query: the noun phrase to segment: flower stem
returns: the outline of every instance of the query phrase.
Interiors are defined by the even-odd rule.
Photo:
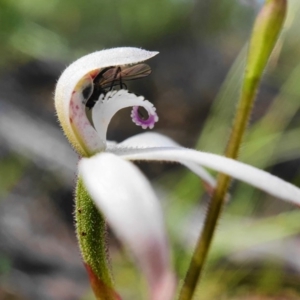
[[[238,157],[240,146],[249,121],[257,90],[264,70],[274,47],[279,34],[283,26],[287,7],[287,0],[266,0],[264,5],[256,19],[252,32],[242,90],[233,125],[225,153],[225,156],[234,159]],[[189,300],[193,297],[197,283],[201,275],[208,253],[219,217],[221,213],[224,202],[231,178],[224,174],[219,174],[216,188],[212,197],[202,232],[198,240],[179,298],[181,300]]]
[[[81,178],[79,177],[76,188],[75,219],[77,236],[83,260],[89,276],[90,282],[97,300],[110,300],[118,298],[113,289],[113,285],[108,264],[106,240],[106,226],[105,221],[95,206],[86,189]]]

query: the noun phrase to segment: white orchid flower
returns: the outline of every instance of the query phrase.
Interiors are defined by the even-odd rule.
[[[178,162],[188,167],[205,181],[210,187],[214,187],[215,181],[203,167],[207,167],[226,174],[252,185],[276,197],[300,205],[300,189],[268,173],[243,163],[214,154],[183,148],[167,137],[156,133],[145,133],[134,136],[118,144],[106,141],[106,134],[109,122],[115,113],[119,110],[126,107],[133,107],[131,115],[133,122],[145,129],[152,129],[158,118],[154,106],[142,96],[137,96],[122,88],[122,82],[120,82],[121,89],[108,91],[107,84],[105,89],[99,82],[109,81],[108,77],[115,71],[114,79],[110,82],[112,86],[127,76],[126,70],[133,71],[138,70],[129,67],[155,56],[158,52],[151,52],[140,49],[125,47],[105,50],[93,53],[83,57],[71,64],[62,74],[57,84],[55,95],[55,103],[59,120],[67,137],[79,154],[83,157],[79,163],[79,174],[94,202],[122,242],[132,251],[148,281],[151,299],[160,300],[172,299],[175,288],[175,281],[170,262],[168,246],[159,203],[149,183],[142,173],[132,164],[129,160],[163,161]],[[149,113],[146,119],[139,115],[138,107],[142,107]]]

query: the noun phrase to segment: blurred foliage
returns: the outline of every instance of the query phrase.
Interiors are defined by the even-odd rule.
[[[26,165],[26,161],[20,157],[15,155],[10,155],[12,156],[6,156],[2,158],[0,158],[0,166],[1,164],[0,173],[0,179],[1,177],[0,186],[0,199],[5,196],[5,193],[8,193],[13,187],[20,179],[23,173],[24,168]]]
[[[246,45],[255,16],[261,1],[249,0],[159,0],[145,1],[129,0],[53,1],[22,0],[16,1],[0,0],[0,112],[7,113],[4,104],[22,103],[28,114],[47,119],[47,114],[51,113],[49,120],[54,120],[50,91],[64,66],[76,58],[91,51],[118,46],[134,46],[160,51],[161,55],[150,63],[153,68],[153,75],[146,80],[139,82],[137,92],[155,100],[160,117],[158,130],[169,135],[186,146],[195,146],[202,150],[222,154],[225,147],[240,89],[246,52]],[[299,262],[295,260],[294,265],[286,258],[291,255],[286,248],[279,255],[275,250],[290,242],[299,242],[299,212],[292,207],[241,183],[234,183],[230,200],[221,220],[198,299],[296,299],[299,291]],[[241,160],[267,170],[300,186],[299,137],[300,77],[299,0],[289,0],[289,13],[285,28],[274,52],[259,93],[249,130],[242,149]],[[172,166],[169,172],[161,174],[163,167],[155,163],[154,167],[142,167],[149,173],[162,200],[172,247],[174,265],[180,279],[184,276],[194,243],[200,228],[208,198],[198,178],[192,174]],[[64,182],[53,159],[50,163],[53,168],[47,168],[35,158],[36,148],[31,155],[20,146],[12,146],[1,136],[0,155],[0,204],[25,193],[28,198],[37,199],[51,198],[59,210],[71,215],[73,209],[71,200],[74,171],[68,171],[69,177]],[[144,285],[138,272],[129,261],[130,253],[120,253],[118,244],[113,243],[111,252],[113,267],[120,293],[133,299],[145,294]],[[13,278],[10,286],[18,286],[18,281],[31,282],[24,274],[31,272],[18,264],[21,258],[11,258],[2,253],[0,248],[0,266],[1,272],[22,270],[22,276]],[[113,119],[110,136],[122,139],[128,134],[137,133],[127,122],[120,131],[121,117]],[[253,258],[247,251],[270,245],[266,254]],[[58,126],[52,121],[47,131],[44,126],[34,125],[48,137]],[[52,63],[43,65],[46,70],[34,69],[35,61]],[[34,210],[30,204],[27,213],[42,214],[42,209]],[[0,277],[0,298],[3,286],[9,285],[4,279]],[[65,188],[58,186],[52,177],[56,170],[58,180]],[[87,286],[84,279],[73,280],[82,283],[85,291]],[[52,223],[56,224],[60,214],[54,214]],[[29,164],[38,165],[38,169],[33,172]],[[235,254],[246,254],[237,261]],[[84,299],[94,299],[88,292]],[[55,159],[57,147],[52,146]],[[38,192],[32,187],[39,186]],[[47,178],[46,172],[53,174]],[[53,184],[57,187],[53,194]],[[41,141],[35,138],[36,145]],[[2,239],[1,248],[6,240]],[[36,238],[33,231],[31,238]],[[49,67],[58,65],[57,69]],[[26,299],[20,296],[15,299]]]
[[[184,35],[189,34],[192,39],[209,38],[231,29],[237,29],[235,24],[240,23],[238,30],[245,28],[239,20],[250,21],[253,17],[253,12],[245,7],[233,1],[198,1],[194,2],[190,0],[162,0],[144,1],[128,0],[124,1],[112,0],[70,1],[72,0],[60,1],[56,0],[44,2],[36,0],[24,0],[18,1],[0,0],[0,12],[1,26],[0,30],[1,42],[0,49],[2,54],[0,59],[0,63],[7,65],[9,61],[14,62],[22,62],[33,58],[42,59],[65,59],[72,60],[84,53],[98,49],[107,48],[122,45],[145,47],[159,43],[172,36],[180,34]]]
[[[29,57],[51,59],[75,58],[82,54],[93,50],[111,47],[117,45],[130,45],[135,46],[146,45],[150,42],[160,39],[167,34],[179,30],[182,22],[192,8],[192,3],[188,1],[179,1],[159,0],[138,2],[134,0],[120,1],[116,0],[110,1],[100,1],[96,0],[88,1],[54,1],[42,2],[35,0],[22,0],[17,2],[6,0],[1,0],[0,5],[1,32],[2,64],[9,58],[15,60],[25,59]],[[138,4],[138,13],[134,13],[136,9]]]

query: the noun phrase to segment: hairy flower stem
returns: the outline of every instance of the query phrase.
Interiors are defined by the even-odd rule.
[[[84,185],[81,178],[79,178],[77,183],[76,192],[75,215],[77,236],[83,260],[89,276],[90,282],[97,300],[108,300],[117,299],[114,296],[112,280],[110,274],[108,262],[106,243],[106,228],[105,221],[95,206]]]
[[[241,143],[250,117],[256,94],[263,72],[274,47],[279,34],[284,22],[287,6],[286,0],[267,0],[259,14],[254,25],[251,38],[242,90],[234,121],[231,133],[225,154],[228,158],[237,159]],[[219,217],[220,216],[226,195],[230,182],[230,177],[219,173],[217,185],[210,203],[207,216],[205,220],[203,229],[196,246],[179,298],[181,300],[188,300],[192,299],[198,281],[202,272],[208,253]]]

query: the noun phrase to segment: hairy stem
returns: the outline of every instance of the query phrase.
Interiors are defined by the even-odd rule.
[[[79,177],[76,188],[75,218],[76,226],[76,231],[83,260],[89,276],[90,282],[97,300],[109,300],[116,299],[113,290],[113,285],[110,273],[111,273],[109,268],[106,238],[106,226],[105,221],[95,206],[86,189],[81,178]]]

